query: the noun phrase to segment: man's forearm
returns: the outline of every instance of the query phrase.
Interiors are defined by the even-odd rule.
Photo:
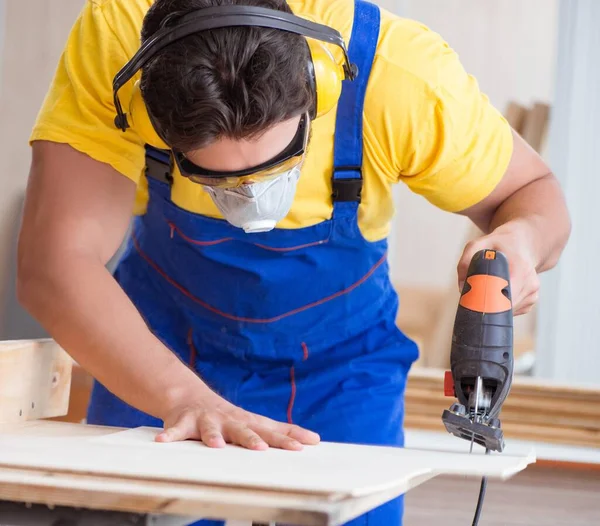
[[[44,261],[43,270],[23,272],[19,284],[19,297],[24,305],[62,347],[85,369],[115,394],[129,404],[158,418],[164,418],[170,409],[187,399],[198,399],[213,395],[205,384],[150,332],[139,313],[110,274],[100,262],[84,255],[62,255],[60,261]]]
[[[536,180],[520,189],[502,203],[497,209],[490,222],[490,231],[502,232],[503,231],[512,232],[525,237],[535,259],[535,264],[537,272],[543,272],[555,266],[568,240],[571,229],[570,217],[558,182],[552,173]]]

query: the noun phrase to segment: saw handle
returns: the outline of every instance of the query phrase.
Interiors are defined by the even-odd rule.
[[[508,262],[505,256],[500,252],[493,250],[486,249],[475,254],[470,263],[458,306],[474,312],[485,314],[495,314],[510,311],[512,307],[512,301],[510,289],[510,279]]]

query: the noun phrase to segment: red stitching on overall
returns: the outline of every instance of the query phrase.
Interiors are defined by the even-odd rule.
[[[287,417],[289,424],[293,424],[293,418],[292,414],[297,390],[295,379],[295,368],[293,365],[290,369],[290,376],[291,390],[290,399],[288,404]],[[301,344],[303,352],[303,361],[307,361],[309,353],[308,348],[305,342],[302,342]]]
[[[350,286],[336,293],[304,306],[271,318],[248,318],[232,315],[224,312],[206,303],[195,296],[165,273],[146,253],[142,251],[134,232],[132,238],[134,246],[142,258],[158,273],[173,286],[190,299],[199,304],[208,310],[218,315],[231,320],[250,323],[272,323],[318,306],[344,295],[352,291],[366,281],[386,259],[387,253],[384,254],[362,278]]]
[[[223,238],[211,241],[201,241],[191,238],[182,232],[173,222],[169,221],[168,224],[171,229],[171,233],[176,232],[183,239],[191,244],[202,246],[212,246],[234,240],[234,238],[230,237]],[[277,252],[285,252],[298,250],[324,244],[329,242],[329,238],[313,242],[290,247],[277,248],[257,243],[253,243],[253,245],[266,250]]]

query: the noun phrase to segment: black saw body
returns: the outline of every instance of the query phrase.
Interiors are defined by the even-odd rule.
[[[448,432],[458,437],[478,444],[490,451],[503,451],[504,443],[499,416],[512,384],[514,362],[513,355],[513,317],[509,267],[506,257],[500,252],[493,250],[482,250],[475,254],[470,263],[457,310],[452,337],[450,361],[450,370],[445,375],[445,395],[456,397],[457,403],[443,412],[442,420]]]

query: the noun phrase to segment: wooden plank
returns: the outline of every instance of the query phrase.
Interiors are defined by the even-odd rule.
[[[51,470],[19,469],[0,467],[0,500],[34,503],[55,506],[81,507],[90,509],[142,513],[181,515],[199,518],[264,521],[276,521],[314,526],[330,525],[332,517],[343,510],[344,502],[332,494],[326,496],[287,492],[276,492],[244,488],[232,488],[185,483],[152,481],[74,473],[64,473]]]
[[[0,500],[113,511],[177,515],[233,521],[256,521],[315,526],[331,526],[343,524],[373,509],[398,496],[398,490],[391,490],[360,498],[350,498],[335,494],[321,495],[243,488],[211,486],[192,484],[120,479],[82,474],[59,473],[41,470],[0,468]],[[434,474],[425,474],[413,480],[414,488],[433,478]]]
[[[68,409],[71,380],[72,358],[51,339],[38,340],[6,341],[0,342],[0,423],[13,422],[21,422],[29,420],[54,417],[67,414]]]
[[[4,500],[143,513],[154,513],[231,520],[273,521],[297,525],[334,526],[342,524],[422,484],[440,473],[508,478],[533,461],[532,457],[488,456],[417,450],[410,451],[397,448],[377,448],[344,444],[324,444],[298,452],[271,451],[255,452],[231,446],[223,450],[212,450],[196,442],[168,444],[148,443],[147,438],[152,438],[144,428],[131,430],[45,421],[0,425],[0,499]],[[267,484],[262,473],[276,468],[273,474],[280,482]],[[268,460],[270,452],[277,457],[276,465]],[[363,483],[369,480],[372,487],[366,492]],[[311,485],[301,481],[308,475]],[[392,483],[386,482],[388,475],[393,477]],[[244,473],[253,475],[244,479]]]
[[[333,492],[355,497],[361,497],[393,489],[408,489],[413,478],[426,473],[453,473],[471,476],[507,477],[526,467],[534,459],[529,456],[492,455],[483,459],[461,453],[396,448],[322,442],[299,452],[284,451],[276,448],[258,452],[235,446],[218,449],[209,448],[196,441],[177,442],[168,444],[159,443],[154,440],[160,429],[150,428],[139,428],[114,432],[98,437],[68,436],[69,428],[78,425],[64,424],[64,436],[50,436],[23,434],[13,431],[0,434],[0,466],[18,468],[50,469],[57,472],[72,472],[153,480],[169,481],[326,494]]]

